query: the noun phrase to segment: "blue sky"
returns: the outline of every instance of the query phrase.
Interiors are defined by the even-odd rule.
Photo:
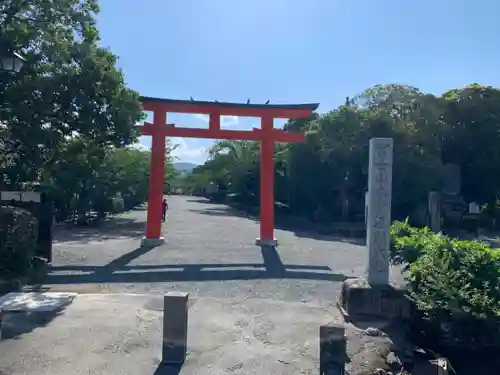
[[[346,96],[353,96],[376,84],[403,83],[418,87],[423,91],[437,93],[474,82],[500,87],[500,2],[491,0],[423,0],[417,1],[387,0],[190,0],[102,0],[99,24],[103,44],[117,54],[128,85],[142,95],[168,98],[229,101],[244,102],[249,98],[255,103],[292,103],[319,102],[322,113],[343,103]],[[201,163],[206,159],[205,149],[214,141],[194,139],[172,139],[179,147],[174,153],[180,160]],[[167,120],[180,126],[201,127],[209,126],[203,116],[171,114]],[[223,127],[234,129],[248,129],[259,125],[257,119],[229,118],[223,120]],[[148,136],[139,140],[146,148],[151,144]]]

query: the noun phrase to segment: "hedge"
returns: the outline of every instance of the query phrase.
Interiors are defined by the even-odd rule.
[[[37,245],[37,221],[33,214],[26,210],[9,206],[0,206],[0,278],[7,279],[21,277],[28,275],[32,266],[32,260],[36,253]]]
[[[412,301],[420,314],[425,327],[437,337],[445,346],[473,347],[479,351],[487,347],[500,347],[500,249],[492,249],[486,243],[478,241],[465,241],[434,233],[427,228],[420,229],[410,227],[407,222],[394,222],[391,229],[391,255],[394,263],[402,264],[409,271],[408,284],[408,296]]]

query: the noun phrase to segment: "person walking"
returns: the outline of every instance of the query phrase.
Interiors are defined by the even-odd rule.
[[[166,198],[164,198],[162,204],[162,221],[165,222],[166,220],[166,215],[168,207],[168,204]]]

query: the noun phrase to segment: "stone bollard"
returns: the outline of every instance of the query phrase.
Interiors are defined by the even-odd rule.
[[[320,326],[320,375],[345,375],[346,350],[346,346],[345,327],[342,325],[328,325],[326,326]]]
[[[186,357],[187,349],[187,337],[188,315],[188,294],[180,292],[169,292],[164,297],[163,333],[162,359],[162,363],[167,364],[179,364],[183,363]]]

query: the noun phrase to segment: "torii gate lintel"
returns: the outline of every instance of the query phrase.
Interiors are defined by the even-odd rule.
[[[270,105],[193,101],[165,99],[148,97],[140,98],[144,110],[153,112],[153,123],[146,123],[139,128],[142,135],[152,136],[150,181],[149,186],[146,236],[142,241],[143,246],[155,246],[163,243],[164,239],[161,235],[162,200],[163,196],[165,161],[166,137],[210,138],[215,139],[248,140],[259,141],[261,145],[260,170],[260,237],[256,239],[256,244],[262,246],[277,246],[277,241],[274,236],[274,142],[300,142],[304,140],[304,134],[299,132],[287,132],[281,129],[274,129],[274,118],[301,118],[308,117],[320,104],[276,105]],[[167,124],[167,112],[205,114],[209,115],[209,129],[178,127],[172,124]],[[220,116],[234,116],[261,117],[261,128],[255,128],[251,130],[232,130],[220,129]]]

